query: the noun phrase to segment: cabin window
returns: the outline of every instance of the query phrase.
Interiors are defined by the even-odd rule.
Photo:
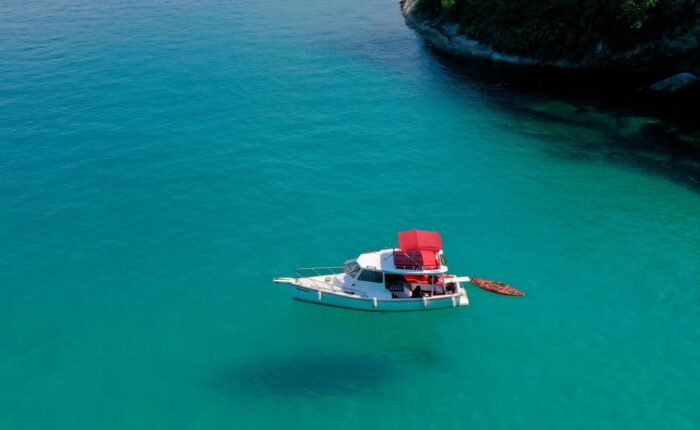
[[[369,270],[364,270],[359,274],[358,280],[363,281],[377,283],[383,283],[383,276],[382,272]]]

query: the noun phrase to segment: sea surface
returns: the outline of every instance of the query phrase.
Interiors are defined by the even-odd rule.
[[[631,109],[520,90],[495,79],[481,79],[430,50],[403,22],[396,0],[170,1],[5,0],[0,7],[0,429],[414,429],[694,429],[700,427],[700,190],[698,156],[678,141],[645,131],[660,119]],[[451,272],[505,281],[527,292],[524,298],[504,297],[469,287],[471,306],[455,310],[402,314],[361,313],[293,302],[272,277],[293,275],[295,267],[339,264],[361,252],[396,244],[396,231],[412,228],[441,231]]]

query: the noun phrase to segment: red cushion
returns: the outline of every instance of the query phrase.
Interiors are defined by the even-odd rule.
[[[396,251],[394,255],[394,263],[397,268],[402,269],[425,270],[431,270],[438,269],[440,266],[437,259],[437,253],[433,251],[422,250],[420,251]]]
[[[428,284],[429,282],[429,276],[427,275],[405,275],[404,277],[408,283],[415,283]]]

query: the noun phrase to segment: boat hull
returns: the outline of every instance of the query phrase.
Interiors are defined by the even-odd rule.
[[[328,306],[374,312],[398,312],[421,311],[453,308],[468,305],[468,298],[464,289],[460,287],[459,293],[446,295],[427,297],[416,299],[381,299],[355,296],[296,285],[291,283],[286,286],[292,298],[300,301]]]

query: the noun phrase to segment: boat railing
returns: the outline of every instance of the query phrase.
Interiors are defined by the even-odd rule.
[[[344,269],[344,266],[320,266],[318,267],[304,267],[296,269],[298,276],[300,273],[304,273],[308,274],[312,273],[316,276],[333,275],[342,273]]]
[[[331,277],[343,273],[344,273],[345,266],[320,266],[318,267],[305,267],[296,269],[296,274],[297,278],[303,278],[320,288],[328,288],[332,291],[337,292],[351,292],[359,295],[365,298],[366,294],[364,292],[350,288],[336,286],[332,281],[328,281],[316,279],[313,278],[322,276]]]
[[[397,268],[405,270],[425,270],[425,264],[421,261],[415,260],[411,254],[412,251],[406,251],[396,248],[392,249],[391,258],[393,258],[395,263],[394,263]],[[404,263],[398,264],[396,262],[396,255],[399,254],[403,257],[408,259],[412,264],[408,264]]]
[[[317,267],[304,267],[295,269],[297,278],[305,278],[310,282],[321,288],[329,288],[333,291],[342,291],[330,281],[315,279],[313,277],[327,276],[333,276],[343,272],[343,266],[321,266]]]

